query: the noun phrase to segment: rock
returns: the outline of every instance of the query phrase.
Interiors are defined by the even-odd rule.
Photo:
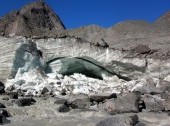
[[[69,106],[73,109],[89,109],[89,108],[91,104],[90,99],[76,99],[76,100],[70,103],[69,102]]]
[[[68,99],[67,104],[73,109],[89,109],[89,108],[91,104],[90,98],[88,96],[84,95],[74,95],[75,97],[71,99]]]
[[[135,125],[136,126],[146,126],[146,124],[141,122],[140,122]]]
[[[138,103],[138,102],[140,99],[140,94],[136,92],[131,92],[133,93],[127,93],[120,95],[122,96],[117,96],[117,97],[115,100],[114,98],[107,100],[106,101],[101,107],[100,109],[104,109],[105,110],[111,114],[124,113],[134,113],[139,112]]]
[[[148,53],[152,50],[146,45],[137,45],[133,50],[135,53],[142,54]]]
[[[9,99],[9,97],[3,97],[2,100],[4,100],[8,101]]]
[[[0,103],[0,108],[6,108],[6,106],[4,104]]]
[[[11,117],[11,116],[6,110],[2,109],[0,109],[0,125],[3,124],[1,125],[10,123],[10,120],[6,119],[7,117]]]
[[[64,104],[60,106],[58,110],[58,111],[62,113],[62,112],[66,112],[70,111],[70,109],[68,105]]]
[[[165,100],[163,103],[164,106],[166,111],[170,111],[170,92],[167,93],[166,91],[165,93],[161,94],[161,98]]]
[[[131,91],[137,91],[141,93],[142,94],[147,94],[156,93],[160,93],[159,88],[156,87],[158,81],[158,79],[156,80],[157,82],[155,82],[152,78],[149,78],[145,79],[141,79],[139,83],[138,83],[133,87]]]
[[[147,109],[146,108],[145,104],[143,100],[138,101],[138,104],[139,112],[142,112],[143,109]]]
[[[7,117],[2,114],[0,114],[0,125],[7,124],[10,122],[10,121],[5,118]]]
[[[145,111],[152,112],[164,111],[165,109],[164,105],[164,101],[160,96],[156,95],[144,95],[142,98],[143,102],[144,101],[146,109]]]
[[[67,99],[61,98],[55,98],[55,100],[54,104],[63,104],[67,102]]]
[[[5,87],[4,85],[1,81],[0,83],[0,94],[5,93],[5,89],[4,91]]]
[[[94,101],[98,103],[100,102],[103,102],[104,100],[113,98],[117,98],[117,95],[115,93],[111,94],[105,93],[100,93],[98,94],[94,94],[90,95],[90,99],[93,103]]]
[[[48,92],[50,91],[45,87],[44,87],[42,91],[42,95],[44,95]]]
[[[138,122],[138,116],[136,115],[129,117],[116,117],[108,118],[98,123],[96,126],[135,126]]]
[[[66,95],[66,90],[64,89],[61,91],[61,95]]]
[[[5,116],[6,117],[10,117],[11,116],[9,112],[6,111],[8,110],[0,109],[0,114]]]
[[[34,103],[37,102],[32,98],[22,98],[18,99],[15,103],[19,106],[29,106]]]
[[[11,99],[18,99],[18,92],[11,92],[8,94]]]

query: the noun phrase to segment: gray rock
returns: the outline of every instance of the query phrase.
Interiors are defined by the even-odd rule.
[[[9,97],[3,97],[2,100],[8,101],[9,99]]]
[[[9,112],[8,111],[4,109],[0,109],[0,114],[5,116],[6,117],[10,117],[11,116]]]
[[[89,109],[90,105],[92,104],[89,97],[85,95],[74,95],[75,97],[71,99],[68,99],[68,100],[67,104],[73,109]]]
[[[168,93],[166,93],[162,94],[162,98],[165,100],[163,104],[165,108],[166,111],[170,111],[170,92]]]
[[[12,99],[18,99],[18,92],[12,92],[8,93],[9,97]]]
[[[54,104],[63,104],[67,102],[67,99],[61,98],[55,98],[55,100]]]
[[[98,123],[96,126],[133,126],[138,123],[138,116],[136,115],[129,117],[116,117],[108,118]]]
[[[5,88],[4,84],[1,82],[0,83],[0,94],[5,93],[4,87]]]
[[[123,94],[122,95],[117,97],[116,99],[112,99],[106,100],[106,101],[100,108],[100,109],[104,109],[105,110],[111,114],[124,113],[139,112],[138,103],[138,102],[140,99],[140,95],[138,93],[134,92],[133,93],[129,93]]]
[[[105,93],[101,93],[97,94],[94,94],[90,95],[90,100],[93,102],[97,102],[97,103],[105,101],[106,99],[117,98],[117,95],[115,93],[111,94]]]
[[[135,125],[136,126],[146,126],[146,124],[141,122],[140,122]]]
[[[36,102],[33,98],[21,98],[17,100],[16,101],[15,103],[19,106],[29,106]]]
[[[6,106],[4,104],[0,103],[0,108],[6,108]]]
[[[58,109],[58,111],[62,113],[67,112],[69,112],[71,110],[68,105],[62,104],[64,105],[61,105]]]
[[[143,54],[148,53],[152,50],[146,45],[139,45],[135,47],[132,51],[136,52],[134,53]]]
[[[2,114],[0,114],[0,125],[2,125],[10,123],[10,120],[7,119],[6,116],[5,116]]]
[[[146,109],[145,111],[152,112],[164,111],[165,110],[164,101],[165,100],[161,99],[161,97],[157,95],[144,95],[142,98],[143,102],[144,101]]]

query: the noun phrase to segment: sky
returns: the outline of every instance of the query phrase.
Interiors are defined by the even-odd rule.
[[[145,20],[149,22],[153,22],[157,19],[162,15],[168,11],[170,11],[170,0],[44,0],[59,16],[63,22],[67,29],[73,28],[77,28],[83,26],[95,24],[106,28],[112,26],[117,23],[122,21],[129,20]],[[0,3],[0,16],[3,16],[13,10],[17,10],[21,8],[24,5],[31,2],[36,1],[34,0],[1,0]]]

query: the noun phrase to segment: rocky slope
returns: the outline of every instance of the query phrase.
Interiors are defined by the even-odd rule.
[[[65,27],[60,19],[47,5],[42,2],[34,2],[36,3],[32,3],[25,6],[18,11],[14,11],[7,15],[6,15],[0,19],[0,33],[1,35],[20,36],[27,36],[25,37],[38,36],[44,34],[49,34],[52,32],[54,32],[60,30],[64,30],[65,28]]]
[[[5,109],[0,109],[0,118],[2,123],[6,116],[5,111],[6,109],[13,117],[10,119],[12,123],[7,125],[60,125],[84,125],[109,126],[115,125],[136,126],[144,125],[153,126],[157,125],[162,126],[168,125],[169,120],[170,100],[170,63],[169,58],[170,54],[169,45],[169,12],[153,23],[149,23],[142,21],[129,21],[121,22],[107,29],[94,25],[74,29],[66,30],[59,17],[55,15],[53,11],[46,5],[42,2],[36,2],[27,5],[19,11],[10,13],[0,19],[0,30],[2,36],[0,36],[0,81],[6,84],[0,83],[0,92],[3,93],[6,91],[7,96],[2,95],[0,99],[0,108],[8,107]],[[37,96],[42,98],[29,99],[28,97]],[[71,118],[71,121],[64,120]],[[56,124],[56,117],[57,119],[58,124]],[[32,123],[28,123],[31,119]]]

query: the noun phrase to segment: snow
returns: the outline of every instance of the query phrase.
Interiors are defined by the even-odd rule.
[[[16,78],[7,80],[6,85],[6,91],[16,91],[20,90],[24,95],[29,96],[40,96],[45,93],[50,94],[56,95],[60,95],[63,90],[68,94],[86,94],[88,95],[100,93],[117,93],[138,91],[148,93],[156,90],[159,85],[158,84],[159,80],[157,78],[153,79],[148,79],[143,78],[139,80],[125,81],[121,79],[120,79],[116,76],[108,77],[103,75],[103,80],[96,79],[88,77],[84,75],[76,73],[72,75],[68,76],[62,76],[61,74],[55,73],[46,74],[38,68],[34,69],[31,69],[27,72],[22,73],[20,67],[15,77]],[[148,80],[152,81],[148,83]],[[152,82],[153,84],[150,83]]]
[[[7,91],[16,90],[14,91],[21,90],[25,95],[29,95],[40,96],[45,88],[48,89],[48,92],[52,92],[54,95],[58,95],[61,94],[62,91],[65,90],[67,94],[71,94],[69,93],[76,94],[91,94],[103,92],[109,92],[107,93],[113,92],[114,94],[115,89],[120,83],[124,82],[124,81],[118,78],[116,77],[118,76],[108,77],[104,76],[104,80],[100,80],[88,77],[87,77],[84,75],[76,73],[72,75],[68,76],[63,76],[57,73],[53,73],[47,74],[43,73],[38,69],[40,68],[32,69],[27,72],[22,73],[21,70],[21,68],[20,67],[15,77],[16,78],[7,80],[6,85],[6,89]]]

